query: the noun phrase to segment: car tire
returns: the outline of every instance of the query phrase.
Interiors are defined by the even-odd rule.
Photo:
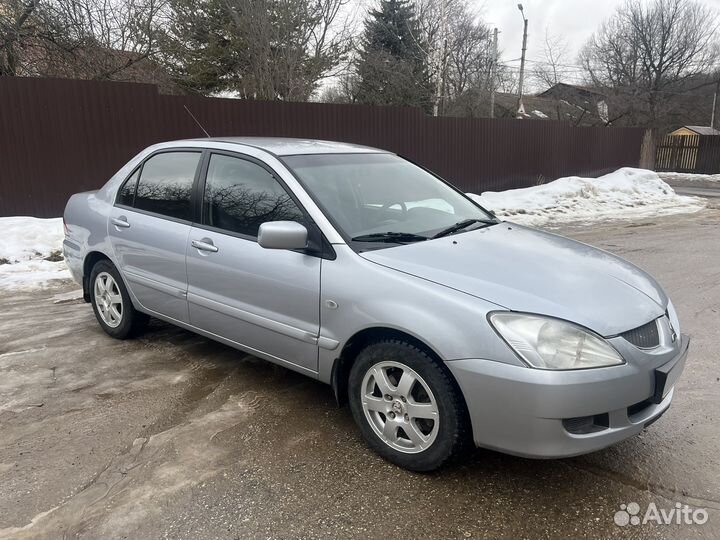
[[[388,339],[370,344],[358,354],[350,370],[348,385],[348,400],[353,416],[369,446],[387,460],[406,469],[423,472],[432,471],[458,455],[467,447],[470,431],[467,411],[460,392],[450,374],[438,360],[420,347],[402,340]]]
[[[116,267],[108,260],[101,260],[94,265],[90,277],[90,296],[92,308],[101,327],[110,336],[117,339],[125,339],[139,335],[146,327],[149,320],[149,316],[136,310],[133,305],[126,287]]]

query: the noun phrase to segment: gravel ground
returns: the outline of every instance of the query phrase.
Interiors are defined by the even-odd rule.
[[[563,232],[619,254],[651,272],[666,288],[679,311],[683,331],[692,334],[691,354],[670,411],[640,436],[589,456],[553,461],[532,461],[479,449],[464,462],[427,475],[410,473],[386,463],[365,447],[347,409],[336,408],[329,388],[310,379],[157,321],[141,339],[123,342],[110,339],[98,327],[89,306],[74,298],[69,283],[35,293],[0,294],[0,538],[399,538],[547,537],[574,536],[637,538],[653,537],[720,538],[720,377],[716,349],[720,328],[720,210],[713,204],[700,213],[632,223],[568,227]],[[646,525],[619,527],[612,521],[616,511],[629,502],[670,510],[677,502],[708,510],[709,520],[705,525]]]

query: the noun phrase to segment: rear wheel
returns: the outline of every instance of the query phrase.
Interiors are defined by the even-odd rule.
[[[103,260],[96,263],[91,271],[90,282],[90,293],[93,310],[100,325],[107,334],[118,339],[124,339],[139,334],[146,326],[150,316],[136,310],[132,304],[127,290],[115,266],[109,260]]]
[[[428,471],[438,468],[462,449],[468,436],[467,417],[463,401],[450,376],[437,361],[423,350],[410,343],[399,340],[384,340],[370,345],[360,352],[351,369],[348,389],[350,406],[355,420],[370,446],[382,456],[395,464],[415,471]]]

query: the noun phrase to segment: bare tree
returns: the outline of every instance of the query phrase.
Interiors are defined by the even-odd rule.
[[[543,61],[536,64],[532,71],[532,74],[538,86],[548,88],[562,82],[563,75],[566,70],[564,69],[568,62],[568,55],[569,47],[566,39],[559,35],[553,34],[546,28],[543,45]]]
[[[153,55],[156,50],[155,41],[159,16],[164,7],[165,0],[3,0],[0,16],[0,74],[50,76],[102,79],[110,79]]]
[[[110,79],[144,60],[152,57],[157,51],[157,40],[161,14],[166,6],[166,0],[50,0],[51,17],[63,28],[63,34],[71,39],[75,46],[73,51],[72,62],[68,62],[69,75],[98,79]]]
[[[502,93],[513,94],[517,94],[519,81],[519,73],[517,69],[504,65],[500,65],[497,67],[496,78],[496,90]]]
[[[26,63],[26,49],[29,43],[41,33],[48,34],[50,29],[42,22],[42,16],[39,12],[39,0],[3,0],[0,4],[0,75],[11,76],[24,74]]]
[[[664,122],[662,118],[673,95],[688,80],[710,71],[718,61],[717,30],[717,14],[707,6],[692,0],[653,0],[649,2],[638,0],[628,0],[610,19],[603,23],[582,50],[580,58],[591,82],[596,85],[611,88],[626,97],[626,112],[632,123],[657,127]]]
[[[452,99],[460,95],[471,87],[484,87],[490,89],[491,50],[490,45],[490,31],[488,27],[477,21],[469,11],[464,11],[455,23],[454,33],[450,42],[447,75],[447,99]]]
[[[338,77],[334,83],[324,88],[317,98],[319,102],[326,103],[355,103],[357,99],[359,79],[357,73],[348,69]]]
[[[488,80],[490,65],[489,48],[490,31],[470,7],[467,0],[416,0],[415,4],[422,35],[419,40],[427,49],[427,55],[430,60],[430,75],[433,81],[434,95],[434,113],[441,114],[447,109],[447,105],[472,87],[486,86]]]

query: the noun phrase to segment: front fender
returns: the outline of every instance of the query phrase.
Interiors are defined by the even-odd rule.
[[[412,336],[434,351],[439,358],[445,361],[468,358],[484,358],[515,365],[523,365],[491,328],[486,318],[487,312],[503,308],[492,303],[426,280],[376,264],[359,256],[347,246],[336,246],[337,258],[333,261],[323,260],[320,307],[320,350],[318,370],[319,380],[331,382],[333,363],[353,336],[369,328],[396,330]],[[324,343],[333,344],[332,348],[322,347]]]

